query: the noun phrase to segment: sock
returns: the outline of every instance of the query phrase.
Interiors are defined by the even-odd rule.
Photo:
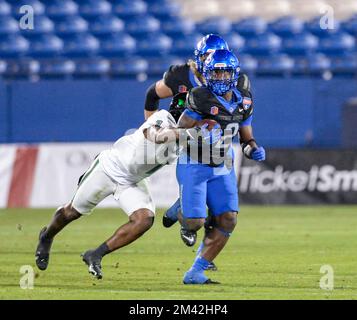
[[[197,250],[196,256],[199,256],[204,246],[203,240]]]
[[[177,220],[177,216],[180,209],[180,199],[179,199],[167,210],[166,215],[167,217],[173,220]]]
[[[207,269],[207,268],[210,263],[210,262],[201,256],[199,256],[195,259],[194,263],[191,268],[192,269],[199,272],[202,272]]]
[[[94,250],[93,254],[97,256],[102,257],[107,254],[111,252],[111,251],[105,242],[104,243],[100,245],[97,249]]]

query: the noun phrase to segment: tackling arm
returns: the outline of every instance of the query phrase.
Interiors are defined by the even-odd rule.
[[[171,97],[173,94],[171,89],[165,84],[163,79],[161,79],[149,87],[146,93],[145,104],[145,111],[144,109],[145,120],[146,120],[154,113],[158,110],[159,104],[159,100],[165,98]]]

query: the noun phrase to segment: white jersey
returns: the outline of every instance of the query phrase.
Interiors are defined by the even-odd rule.
[[[111,149],[103,151],[99,156],[100,163],[102,164],[104,170],[112,179],[121,184],[135,183],[149,176],[166,164],[174,163],[178,156],[178,146],[176,142],[156,144],[146,139],[143,132],[144,129],[153,126],[164,128],[171,127],[176,127],[176,122],[172,115],[167,110],[160,110],[152,115],[144,124],[131,135],[124,136],[116,141]]]

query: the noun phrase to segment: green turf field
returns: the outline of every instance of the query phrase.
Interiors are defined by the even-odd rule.
[[[36,269],[34,289],[21,289],[19,285],[21,275],[19,270],[22,265],[31,265],[35,268],[34,255],[38,233],[41,227],[47,224],[52,215],[53,210],[0,210],[0,299],[357,299],[357,207],[256,207],[244,206],[239,216],[237,227],[226,248],[215,261],[220,271],[209,273],[212,279],[220,281],[222,285],[208,286],[186,286],[181,283],[183,274],[190,266],[195,255],[194,250],[185,246],[179,237],[177,224],[170,229],[162,228],[160,211],[152,229],[136,242],[131,245],[105,257],[103,261],[104,279],[94,280],[79,257],[84,250],[95,247],[108,237],[114,229],[126,221],[126,216],[117,210],[96,210],[92,216],[75,221],[56,238],[53,247],[50,265],[47,271],[43,272]],[[334,268],[334,290],[330,291],[320,289],[320,267],[327,264]]]

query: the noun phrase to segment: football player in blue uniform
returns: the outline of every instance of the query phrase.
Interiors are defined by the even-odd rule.
[[[181,237],[188,244],[196,242],[196,233],[204,224],[207,216],[206,209],[206,204],[212,216],[212,228],[206,232],[200,253],[196,258],[191,268],[186,273],[183,280],[184,284],[202,284],[215,283],[203,273],[224,247],[235,227],[239,210],[237,180],[233,167],[233,159],[232,140],[239,132],[244,155],[249,158],[258,161],[265,161],[265,149],[257,144],[253,137],[251,124],[253,109],[252,101],[249,91],[237,90],[237,84],[240,68],[238,59],[230,50],[216,50],[209,55],[204,64],[203,74],[207,86],[196,87],[189,91],[186,103],[186,108],[178,123],[178,127],[191,128],[200,125],[200,131],[201,137],[187,143],[185,150],[180,157],[177,167],[177,177],[180,189],[180,210],[172,211],[170,216],[166,216],[174,223],[179,218],[181,225]],[[202,127],[200,123],[205,119],[211,119],[211,124]],[[209,126],[214,129],[209,130]]]

